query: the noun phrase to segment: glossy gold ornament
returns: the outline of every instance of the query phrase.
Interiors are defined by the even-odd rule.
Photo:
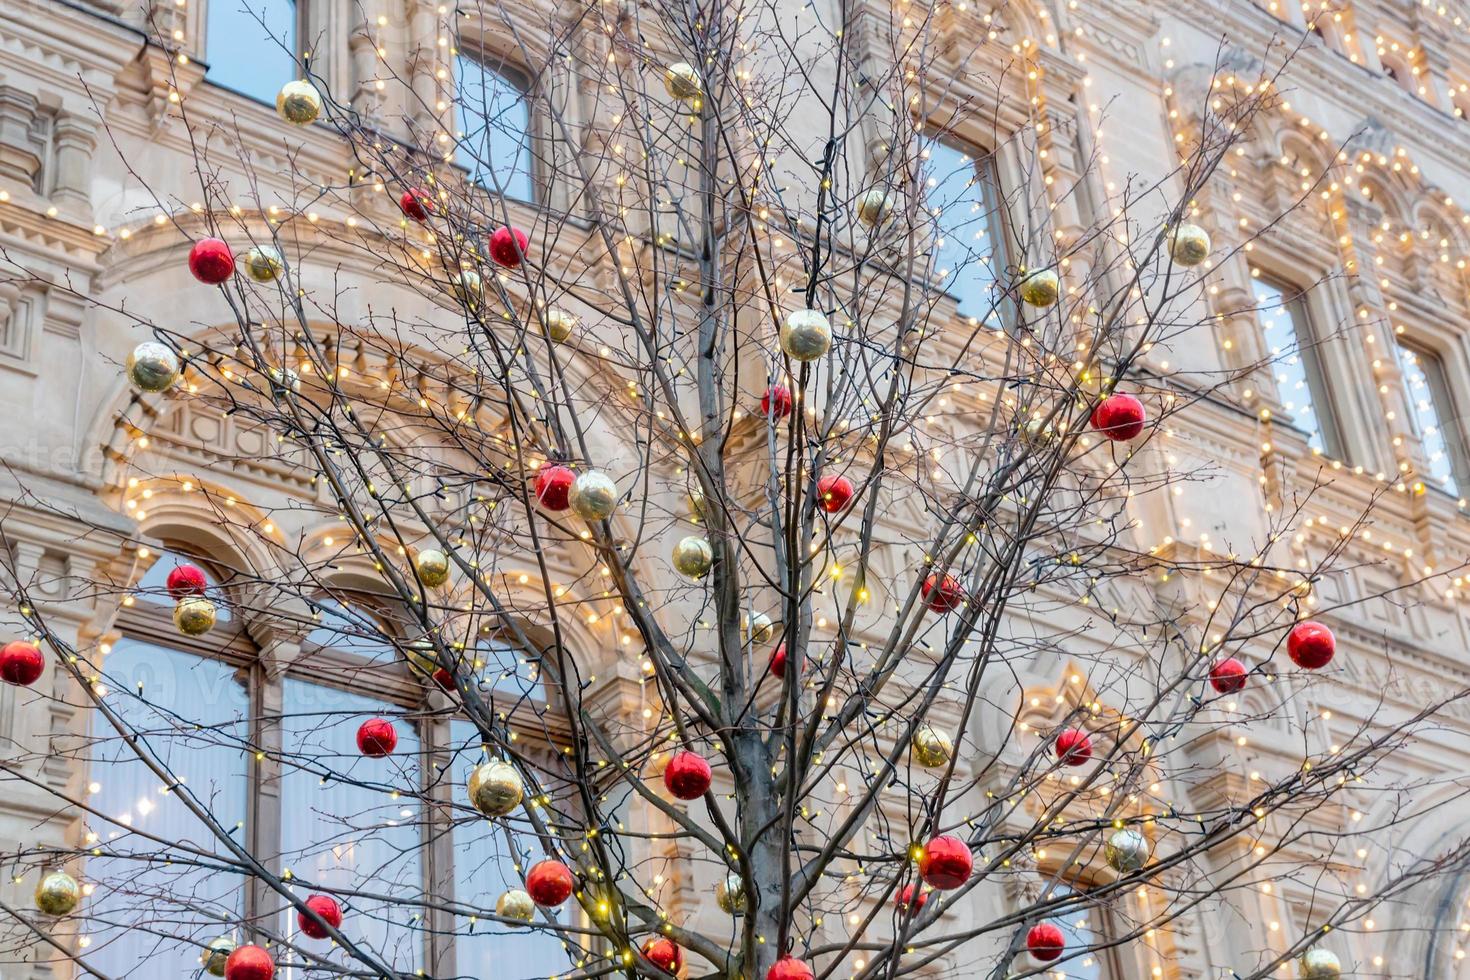
[[[488,817],[503,817],[514,811],[522,803],[524,792],[523,783],[519,774],[509,763],[499,760],[493,760],[478,766],[469,777],[467,789],[469,798],[473,806]]]
[[[281,276],[285,268],[284,261],[278,249],[270,245],[256,245],[249,249],[244,260],[245,270],[252,280],[263,283],[273,282]]]
[[[432,642],[426,639],[420,639],[411,642],[404,647],[404,655],[412,671],[424,677],[431,677],[439,667],[439,662],[437,652]]]
[[[454,294],[459,300],[472,310],[479,307],[483,293],[483,283],[479,274],[474,269],[463,269],[454,280],[451,287]]]
[[[287,83],[280,89],[276,99],[277,112],[283,119],[293,124],[301,126],[312,124],[319,117],[322,110],[322,99],[318,90],[307,80],[295,80]]]
[[[687,63],[679,62],[668,66],[664,75],[664,85],[670,97],[685,102],[693,102],[699,99],[702,93],[702,79],[696,70]]]
[[[945,733],[928,725],[922,725],[915,731],[911,741],[911,756],[916,764],[925,768],[938,768],[948,763],[954,755],[954,744],[952,739]]]
[[[616,485],[611,478],[601,471],[589,470],[579,475],[570,488],[568,499],[571,508],[586,521],[604,520],[612,515],[616,507],[618,493]]]
[[[132,385],[140,391],[156,393],[169,389],[179,378],[181,371],[180,361],[176,353],[165,344],[154,341],[147,341],[136,346],[126,360],[126,373]]]
[[[1139,831],[1129,828],[1121,828],[1113,831],[1106,839],[1104,849],[1105,860],[1112,869],[1123,875],[1144,868],[1150,856],[1150,848],[1147,838]]]
[[[551,307],[546,310],[543,316],[543,320],[549,337],[556,343],[565,343],[572,335],[580,324],[578,319],[575,315],[556,307]]]
[[[727,914],[740,915],[745,911],[747,902],[744,887],[743,879],[738,873],[730,872],[716,887],[716,899],[718,907]]]
[[[788,314],[780,330],[779,339],[782,350],[795,361],[808,362],[821,357],[830,350],[832,339],[832,331],[826,316],[814,309],[798,309]]]
[[[1207,232],[1200,226],[1189,223],[1182,223],[1170,232],[1169,238],[1171,255],[1175,263],[1184,267],[1196,267],[1208,258],[1211,247],[1211,241]]]
[[[496,914],[502,917],[528,923],[534,920],[536,905],[528,893],[520,889],[510,889],[503,893],[499,898],[496,904]]]
[[[81,898],[81,890],[77,881],[70,875],[63,871],[54,871],[45,875],[39,882],[34,895],[35,904],[39,911],[49,916],[64,916],[76,908]]]
[[[892,204],[886,192],[880,189],[873,188],[860,195],[857,201],[856,210],[857,217],[862,223],[871,227],[878,225],[888,217],[892,210]]]
[[[1321,948],[1313,948],[1303,953],[1299,960],[1299,976],[1304,980],[1338,980],[1342,973],[1340,961],[1336,955],[1329,950]]]
[[[1026,304],[1040,308],[1049,307],[1057,301],[1060,287],[1059,278],[1054,270],[1044,269],[1027,275],[1020,287],[1021,298]]]
[[[682,538],[675,546],[672,558],[675,569],[681,574],[692,579],[703,578],[711,568],[713,557],[711,545],[704,537],[693,535]]]
[[[698,487],[693,487],[687,494],[690,520],[695,523],[707,523],[709,512],[707,502],[702,490]]]
[[[770,617],[763,613],[756,613],[752,616],[743,617],[741,625],[741,636],[755,645],[763,645],[769,643],[774,637],[775,630],[774,625]]]
[[[217,977],[224,977],[226,962],[230,953],[235,949],[236,944],[229,936],[222,936],[214,939],[201,951],[200,960],[202,968],[211,975]]]
[[[419,580],[428,588],[437,588],[447,583],[450,577],[450,562],[444,553],[435,549],[423,549],[415,556],[415,567]]]
[[[215,626],[217,619],[217,608],[211,600],[198,596],[191,596],[180,599],[175,606],[173,617],[175,625],[179,632],[187,636],[197,637],[209,632]]]

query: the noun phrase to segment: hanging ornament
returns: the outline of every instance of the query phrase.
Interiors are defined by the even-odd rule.
[[[1142,401],[1129,394],[1113,394],[1099,402],[1091,412],[1090,425],[1111,441],[1129,441],[1137,437],[1145,428],[1146,414]]]
[[[664,971],[677,975],[683,967],[684,959],[682,949],[669,938],[660,936],[650,938],[643,943],[640,950],[643,957]]]
[[[531,867],[526,877],[526,890],[536,905],[545,908],[556,908],[565,903],[574,890],[575,882],[572,872],[566,865],[556,859],[545,859]]]
[[[579,325],[579,320],[575,315],[556,307],[550,307],[544,313],[542,318],[548,335],[552,341],[559,344],[567,341],[576,330]]]
[[[968,843],[957,837],[945,835],[932,838],[923,848],[918,858],[919,873],[923,881],[934,890],[951,890],[959,887],[968,881],[973,868],[973,860]]]
[[[1061,957],[1065,949],[1065,937],[1060,928],[1050,922],[1044,922],[1031,927],[1026,936],[1026,944],[1029,955],[1042,962],[1051,962]]]
[[[851,500],[855,492],[852,482],[845,477],[838,475],[825,475],[817,481],[818,504],[822,510],[828,513],[836,513],[844,509]]]
[[[181,563],[173,568],[167,576],[165,586],[168,594],[174,601],[191,596],[204,596],[207,590],[208,582],[206,573],[196,565],[188,563]]]
[[[679,62],[667,66],[664,75],[664,85],[669,96],[679,101],[689,103],[698,100],[702,93],[702,80],[697,71],[687,63]]]
[[[175,352],[166,345],[155,341],[147,341],[136,346],[127,358],[125,369],[131,384],[140,391],[155,393],[167,391],[179,377],[181,369],[179,359]]]
[[[1049,444],[1054,440],[1056,433],[1052,426],[1046,423],[1044,419],[1039,417],[1032,417],[1025,420],[1018,428],[1018,434],[1023,442],[1034,448],[1041,448]]]
[[[34,894],[34,898],[37,909],[44,914],[57,917],[66,915],[75,909],[81,898],[81,890],[77,881],[68,873],[57,870],[44,875],[38,884]]]
[[[40,649],[31,643],[20,641],[13,641],[0,648],[0,678],[11,685],[29,686],[39,678],[44,670],[44,658]]]
[[[617,504],[618,492],[615,482],[605,473],[598,470],[589,470],[576,477],[569,491],[568,498],[570,506],[580,517],[589,522],[605,520],[613,514]]]
[[[198,240],[193,244],[188,256],[188,266],[191,273],[198,281],[212,285],[218,285],[228,280],[235,273],[235,259],[229,245],[221,239],[209,237]]]
[[[671,757],[664,770],[664,783],[670,794],[681,800],[690,801],[703,797],[711,786],[712,774],[710,765],[703,757],[692,751],[680,750]]]
[[[787,660],[787,652],[784,644],[780,644],[776,648],[770,661],[769,668],[771,673],[779,679],[785,679]]]
[[[496,914],[504,918],[529,923],[533,921],[535,913],[535,904],[530,895],[522,889],[509,889],[500,896],[496,904]]]
[[[1021,299],[1028,305],[1040,308],[1048,307],[1054,304],[1059,296],[1059,278],[1055,270],[1043,269],[1026,275],[1020,286]]]
[[[415,569],[420,582],[430,588],[437,588],[446,584],[450,576],[450,562],[444,553],[436,549],[425,549],[418,552],[415,558]]]
[[[269,283],[278,279],[285,270],[284,261],[278,249],[269,245],[255,245],[247,251],[244,261],[245,272],[256,282]]]
[[[892,204],[886,192],[880,189],[874,188],[864,192],[857,198],[856,213],[859,221],[870,227],[875,227],[884,221],[892,211]]]
[[[715,892],[717,905],[724,912],[731,915],[742,915],[746,908],[746,898],[743,879],[738,873],[733,871],[726,874],[724,879],[717,883]]]
[[[1231,657],[1219,660],[1212,665],[1209,676],[1211,685],[1216,692],[1222,694],[1234,693],[1244,689],[1247,683],[1248,670],[1240,660]]]
[[[488,254],[497,265],[507,268],[517,268],[527,254],[528,244],[527,234],[520,230],[506,225],[496,229],[492,234],[489,241]]]
[[[570,505],[569,499],[571,489],[576,479],[575,473],[567,467],[548,463],[539,470],[534,485],[534,494],[539,505],[546,510],[553,512],[564,512]]]
[[[1121,874],[1127,874],[1143,868],[1148,862],[1150,855],[1150,848],[1146,837],[1138,831],[1130,828],[1122,828],[1113,831],[1106,839],[1104,847],[1104,857],[1110,867]]]
[[[799,362],[810,362],[825,355],[831,347],[832,331],[826,316],[814,309],[799,309],[788,314],[779,334],[780,346],[786,355]]]
[[[470,802],[475,808],[488,817],[495,818],[504,817],[512,812],[521,804],[524,794],[522,779],[515,768],[504,760],[493,760],[480,765],[471,773],[467,785],[467,791]]]
[[[794,400],[790,389],[780,384],[772,384],[767,388],[760,401],[761,413],[764,417],[773,421],[783,419],[790,415],[794,407]]]
[[[440,688],[449,693],[454,693],[457,689],[455,677],[453,673],[442,667],[438,667],[433,673],[432,678]]]
[[[911,740],[910,753],[914,762],[924,768],[937,768],[945,765],[953,758],[954,746],[952,739],[944,733],[926,724],[920,726],[914,733]]]
[[[451,285],[452,290],[457,299],[472,310],[478,309],[483,295],[483,283],[481,277],[474,269],[462,269]]]
[[[928,899],[928,894],[919,883],[909,883],[900,890],[895,899],[895,906],[901,914],[916,914],[922,910]]]
[[[301,380],[298,372],[289,367],[270,366],[267,371],[272,386],[276,394],[293,393],[299,393]]]
[[[1335,638],[1328,626],[1312,621],[1302,621],[1293,626],[1287,638],[1287,650],[1289,658],[1300,667],[1312,670],[1319,669],[1327,665],[1335,656]]]
[[[683,537],[676,545],[672,557],[674,567],[680,574],[692,579],[704,578],[712,566],[713,556],[712,547],[706,538],[695,535]]]
[[[426,638],[421,638],[407,644],[403,649],[404,656],[411,670],[418,675],[426,677],[432,675],[435,670],[439,669],[439,662],[437,652],[432,641]]]
[[[178,601],[175,606],[173,618],[176,627],[183,635],[197,637],[209,632],[216,625],[217,611],[215,604],[207,598],[199,597],[188,597]]]
[[[383,758],[393,753],[398,741],[396,730],[390,720],[382,718],[372,718],[363,722],[357,731],[356,740],[360,752],[365,756],[372,758]]]
[[[1340,961],[1334,953],[1324,948],[1312,948],[1303,953],[1299,960],[1299,974],[1302,980],[1338,980],[1342,973]]]
[[[275,963],[267,951],[258,945],[249,944],[239,946],[230,953],[226,960],[225,971],[225,980],[272,980],[275,970]]]
[[[1175,263],[1186,268],[1191,268],[1199,265],[1207,259],[1211,248],[1211,241],[1207,232],[1200,226],[1190,223],[1181,223],[1169,233],[1170,253]]]
[[[343,921],[343,914],[339,905],[333,898],[316,893],[305,900],[304,905],[334,930],[340,929]],[[327,939],[329,934],[325,929],[304,912],[298,910],[298,925],[301,932],[313,939]]]
[[[965,601],[965,591],[956,578],[949,575],[940,576],[935,573],[926,577],[921,592],[922,597],[930,610],[942,614],[951,612],[959,608]]]
[[[227,959],[236,946],[235,942],[228,936],[220,936],[210,941],[200,954],[201,965],[205,972],[215,977],[224,977]]]
[[[323,101],[319,91],[307,80],[293,80],[285,84],[280,90],[276,99],[277,112],[284,120],[298,126],[308,125],[316,121],[322,111]]]
[[[756,613],[752,616],[742,617],[741,630],[741,636],[753,645],[763,645],[771,641],[774,636],[774,625],[770,617],[763,613]]]
[[[695,487],[687,491],[687,499],[689,510],[689,520],[693,523],[708,523],[710,511],[708,504],[701,488]]]
[[[814,973],[811,967],[800,959],[786,955],[779,958],[767,971],[766,980],[814,980]]]
[[[1093,749],[1090,738],[1086,732],[1077,728],[1068,728],[1059,733],[1054,741],[1054,750],[1057,758],[1061,763],[1072,766],[1081,766],[1091,761]]]
[[[407,217],[421,223],[427,221],[435,211],[436,207],[433,196],[426,190],[420,187],[411,187],[403,192],[399,200],[399,206],[402,213]]]

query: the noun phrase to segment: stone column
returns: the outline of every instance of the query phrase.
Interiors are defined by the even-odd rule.
[[[93,155],[96,148],[96,126],[86,119],[66,112],[56,119],[53,134],[53,157],[54,173],[50,181],[51,195],[58,206],[81,218],[90,218],[92,211],[90,197]]]

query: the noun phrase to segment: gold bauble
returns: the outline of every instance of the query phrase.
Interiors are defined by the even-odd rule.
[[[278,249],[269,245],[257,245],[249,249],[245,257],[244,264],[246,272],[253,280],[263,283],[274,282],[284,271],[284,261]]]
[[[81,897],[81,890],[77,881],[70,875],[62,871],[54,871],[45,875],[38,884],[34,896],[36,906],[42,913],[52,916],[63,916],[71,912],[79,904]]]
[[[280,89],[276,99],[277,113],[285,120],[296,125],[307,125],[313,123],[320,115],[322,108],[322,99],[318,90],[307,80],[295,80],[287,83]]]
[[[693,579],[703,578],[711,568],[713,557],[711,545],[708,540],[700,536],[692,535],[683,538],[676,544],[672,557],[674,567],[680,574]]]
[[[688,63],[680,62],[668,66],[664,75],[664,84],[667,92],[673,98],[687,103],[696,100],[702,95],[702,80],[696,70]]]
[[[500,760],[494,760],[478,766],[469,777],[467,789],[471,804],[482,813],[489,817],[502,817],[511,813],[521,804],[524,793],[522,780],[515,768],[508,763]]]
[[[742,619],[741,628],[741,636],[756,645],[763,645],[770,642],[774,636],[774,625],[770,617],[763,613],[757,613]]]
[[[1171,231],[1169,238],[1170,244],[1170,253],[1175,263],[1184,267],[1194,267],[1204,262],[1209,257],[1211,242],[1208,233],[1200,226],[1189,223],[1182,223]]]
[[[605,520],[613,514],[616,506],[618,495],[617,487],[610,477],[598,470],[589,470],[579,475],[573,483],[569,491],[568,498],[571,508],[586,521]]]
[[[483,290],[483,284],[480,276],[474,269],[463,269],[454,280],[451,287],[454,294],[458,299],[471,309],[477,309],[481,301]]]
[[[1123,828],[1114,831],[1106,838],[1104,849],[1105,859],[1109,866],[1121,874],[1127,874],[1138,870],[1146,865],[1150,855],[1149,843],[1144,835],[1135,829]]]
[[[880,224],[892,212],[892,204],[887,194],[883,190],[875,188],[867,191],[860,195],[856,204],[856,213],[858,218],[862,223],[871,227]]]
[[[230,953],[236,948],[236,944],[229,936],[221,936],[210,941],[206,948],[201,951],[200,959],[201,965],[206,972],[215,977],[224,977],[226,962]]]
[[[448,582],[450,575],[450,564],[446,554],[435,549],[423,549],[415,556],[415,568],[420,581],[427,587],[437,588]]]
[[[404,647],[404,655],[411,669],[424,677],[431,677],[440,666],[436,649],[431,641],[423,638],[409,643]]]
[[[579,324],[578,318],[574,315],[557,307],[551,307],[546,310],[543,316],[543,320],[549,337],[556,343],[563,343],[569,339]]]
[[[689,508],[689,516],[691,521],[695,523],[707,523],[709,518],[709,511],[708,504],[701,488],[695,487],[688,491],[687,497]]]
[[[718,907],[728,914],[735,915],[743,914],[746,907],[746,896],[744,890],[743,878],[737,872],[730,872],[716,887],[716,899]]]
[[[496,904],[496,913],[501,917],[529,923],[533,921],[536,909],[535,904],[529,894],[520,889],[510,889],[503,893],[499,898]]]
[[[215,604],[209,599],[198,596],[189,596],[179,600],[174,609],[173,620],[180,633],[189,636],[200,636],[208,632],[215,626],[217,619],[217,610]]]
[[[782,350],[795,361],[808,362],[821,357],[830,350],[832,339],[832,330],[825,315],[815,309],[799,309],[788,314],[780,330],[779,339]]]
[[[928,725],[923,725],[915,731],[911,741],[911,756],[916,764],[925,768],[938,768],[948,763],[954,754],[954,742],[947,734]]]
[[[1303,953],[1299,960],[1299,974],[1302,980],[1338,980],[1341,975],[1341,965],[1337,956],[1329,950],[1321,948],[1313,948]]]
[[[1049,307],[1057,301],[1060,287],[1059,278],[1055,270],[1043,269],[1026,276],[1020,287],[1021,298],[1026,304],[1037,307]]]
[[[136,346],[126,359],[126,373],[132,385],[142,391],[155,393],[167,390],[177,381],[181,371],[179,358],[171,348],[157,341],[147,341]]]

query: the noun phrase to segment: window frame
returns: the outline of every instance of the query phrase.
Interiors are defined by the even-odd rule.
[[[990,256],[994,283],[999,296],[994,306],[994,315],[1000,319],[1000,329],[1010,333],[1018,321],[1015,305],[1006,285],[1010,267],[1010,242],[1011,218],[1006,205],[999,153],[953,130],[931,124],[919,133],[920,146],[919,163],[923,177],[920,181],[921,193],[928,195],[927,179],[935,175],[926,171],[932,159],[928,152],[930,146],[936,144],[957,152],[971,160],[975,181],[986,188],[985,196],[993,196],[995,205],[984,214],[985,232],[993,247]],[[927,285],[955,304],[955,315],[967,322],[973,321],[979,326],[995,329],[994,325],[974,311],[959,309],[959,295],[950,288],[954,283],[944,285],[931,280]],[[923,210],[939,231],[939,223],[924,201]],[[938,262],[930,273],[938,275]]]
[[[1435,412],[1449,464],[1452,486],[1443,486],[1426,471],[1429,461],[1417,413],[1412,406],[1413,399],[1408,389],[1401,359],[1397,364],[1401,377],[1399,386],[1408,415],[1407,420],[1411,434],[1418,444],[1419,454],[1426,469],[1418,475],[1423,485],[1457,499],[1462,499],[1470,488],[1470,463],[1460,409],[1450,382],[1450,368],[1447,356],[1432,346],[1409,340],[1400,335],[1394,335],[1396,361],[1406,351],[1414,356],[1429,388],[1429,397]]]
[[[1319,336],[1310,291],[1302,289],[1290,280],[1273,274],[1268,270],[1257,267],[1252,270],[1252,283],[1259,282],[1281,293],[1282,302],[1278,308],[1288,316],[1297,346],[1297,355],[1301,362],[1322,443],[1322,455],[1332,459],[1346,460],[1350,457],[1338,407],[1332,396],[1321,346],[1325,342]],[[1265,326],[1262,318],[1264,309],[1252,285],[1253,312],[1263,341],[1263,354],[1270,357],[1270,345],[1265,343]],[[1270,377],[1277,407],[1284,405],[1274,369]],[[1289,414],[1291,428],[1309,438],[1311,433],[1299,425],[1297,419]]]
[[[1113,910],[1106,903],[1090,894],[1106,883],[1089,878],[1087,874],[1068,874],[1054,868],[1052,871],[1042,871],[1044,900],[1058,897],[1057,890],[1063,888],[1081,899],[1073,914],[1086,908],[1088,921],[1088,931],[1094,935],[1096,948],[1089,953],[1097,962],[1100,980],[1123,980],[1126,976],[1122,951],[1123,940],[1117,938],[1118,932]],[[1070,930],[1060,924],[1067,918],[1060,913],[1049,917],[1060,925],[1064,933]],[[1126,900],[1126,893],[1116,892],[1119,900]],[[1071,976],[1071,971],[1064,965],[1060,968]],[[1048,968],[1045,973],[1053,972]]]
[[[209,70],[215,61],[210,52],[210,13],[215,9],[214,4],[240,4],[243,0],[210,0],[200,26],[200,47],[205,68],[203,80],[219,90],[230,93],[254,104],[267,106],[274,112],[275,94],[258,94],[247,91],[211,75]],[[290,56],[293,68],[289,76],[276,82],[277,89],[300,76],[300,51],[303,38],[307,36],[310,22],[308,3],[301,0],[284,0],[292,5],[293,18]],[[264,37],[253,39],[261,44],[269,43],[273,52],[279,39],[273,35],[268,43]]]
[[[539,206],[545,203],[546,194],[543,185],[537,150],[541,135],[539,114],[535,110],[535,85],[531,72],[518,60],[497,52],[482,41],[461,36],[455,47],[451,77],[454,88],[454,101],[456,145],[452,166],[463,174],[468,184],[510,202]],[[519,152],[525,156],[525,181],[528,194],[524,198],[510,192],[497,190],[462,161],[459,151],[467,136],[459,131],[462,93],[458,92],[460,71],[459,64],[464,59],[477,64],[482,72],[498,76],[518,92],[525,107],[526,130],[524,143]],[[483,168],[492,173],[494,168]]]

